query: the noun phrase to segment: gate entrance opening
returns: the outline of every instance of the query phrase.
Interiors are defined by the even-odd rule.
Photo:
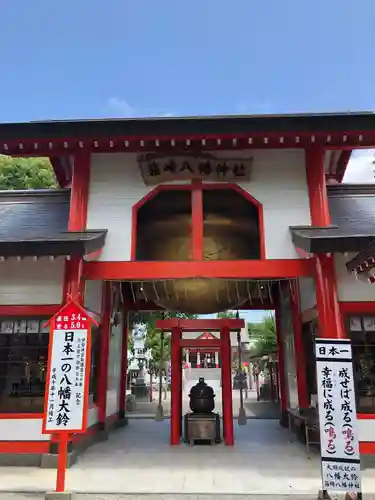
[[[239,331],[244,327],[245,323],[243,319],[236,319],[222,318],[224,319],[200,320],[183,320],[179,319],[157,320],[156,327],[162,330],[171,332],[171,412],[170,445],[177,445],[181,443],[182,429],[182,361],[182,348],[199,347],[202,343],[206,348],[211,347],[215,349],[219,349],[222,361],[221,365],[223,429],[223,436],[225,444],[232,446],[234,443],[233,420],[232,397],[231,356],[230,331]],[[182,339],[182,332],[200,332],[206,330],[220,332],[220,339]]]

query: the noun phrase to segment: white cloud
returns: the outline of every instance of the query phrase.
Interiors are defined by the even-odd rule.
[[[112,97],[107,100],[107,107],[111,113],[125,117],[133,117],[135,113],[135,111],[125,100],[117,98],[118,97]]]
[[[345,183],[375,183],[375,150],[359,150],[352,153],[343,181]]]
[[[157,116],[158,117],[172,117],[175,115],[170,112],[146,113],[145,112],[135,108],[129,104],[126,100],[116,97],[112,97],[107,99],[106,106],[107,111],[111,116],[128,118]]]

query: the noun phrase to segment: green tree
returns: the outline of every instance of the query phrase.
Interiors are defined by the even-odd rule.
[[[159,372],[159,369],[165,369],[165,362],[170,359],[170,335],[162,335],[161,331],[155,328],[148,327],[147,335],[145,344],[146,348],[151,350],[151,362],[153,370],[155,373]],[[163,357],[162,354],[162,346],[163,348]],[[162,343],[162,338],[163,340],[163,346]],[[163,358],[161,361],[161,356]]]
[[[219,319],[222,318],[231,318],[235,319],[236,317],[236,312],[232,311],[225,311],[217,313],[216,317]]]
[[[276,327],[274,315],[269,315],[264,317],[262,323],[249,323],[248,326],[250,341],[253,341],[253,346],[251,349],[251,355],[261,357],[267,355],[276,351],[277,347]]]
[[[4,155],[0,155],[0,190],[42,189],[43,188],[57,188],[57,183],[49,158],[31,157],[27,158],[11,157]]]

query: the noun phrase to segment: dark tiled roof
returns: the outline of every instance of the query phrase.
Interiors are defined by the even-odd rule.
[[[174,136],[190,134],[234,134],[258,132],[265,133],[285,133],[289,132],[310,133],[319,133],[323,131],[343,133],[375,130],[375,114],[371,112],[346,112],[342,113],[325,113],[270,115],[220,116],[201,116],[191,117],[151,118],[80,120],[70,120],[18,123],[0,123],[0,140],[38,138],[56,139],[70,137],[94,137],[92,138],[119,136],[125,137],[144,136]]]
[[[99,230],[79,232],[68,232],[69,202],[70,190],[31,190],[29,191],[6,191],[0,192],[0,256],[5,257],[15,256],[78,255],[86,255],[103,247],[107,230]]]
[[[298,247],[308,252],[315,253],[338,252],[358,252],[372,243],[375,239],[375,185],[347,185],[334,185],[328,187],[329,204],[332,226],[327,228],[319,228],[311,226],[294,226],[290,228],[293,241]]]
[[[19,239],[51,237],[60,233],[68,230],[69,204],[70,190],[37,190],[35,191],[0,191],[0,240],[9,239],[15,240]]]
[[[342,185],[328,186],[329,204],[332,225],[333,224],[338,226],[347,233],[364,234],[375,235],[375,185]]]

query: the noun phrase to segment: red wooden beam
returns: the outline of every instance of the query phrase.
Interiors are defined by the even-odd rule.
[[[85,151],[75,155],[74,160],[74,165],[71,190],[70,205],[68,229],[70,231],[82,231],[86,229],[87,213],[89,190],[91,160],[91,156],[89,152]]]
[[[64,164],[64,157],[59,156],[55,156],[50,158],[50,161],[55,174],[56,179],[60,187],[65,188],[71,181],[71,177],[68,172],[66,167]]]
[[[0,316],[7,317],[32,316],[45,316],[47,317],[52,316],[58,312],[61,308],[61,304],[46,304],[44,305],[0,305]]]
[[[214,352],[219,352],[220,354],[220,348],[213,347],[207,348],[201,347],[195,348],[197,347],[191,347],[193,348],[189,348],[189,352],[195,354],[199,352],[201,354],[210,354]]]
[[[375,301],[367,301],[365,302],[339,302],[340,310],[342,315],[351,314],[355,315],[356,314],[370,314],[370,315],[375,313]]]
[[[191,214],[192,216],[192,221],[191,228],[192,226],[191,246],[192,244],[191,250],[192,260],[202,260],[204,257],[204,222],[203,199],[202,183],[198,181],[193,181],[192,188],[191,198],[192,210]]]
[[[337,162],[335,177],[337,181],[341,183],[345,174],[347,166],[351,156],[352,151],[350,148],[349,150],[343,151],[341,153]]]
[[[242,329],[245,325],[245,321],[242,319],[222,318],[218,319],[184,319],[173,318],[169,319],[156,321],[156,328],[166,331],[170,330],[173,328],[178,328],[186,332],[218,331],[225,327],[232,331]]]
[[[180,347],[183,348],[202,348],[206,349],[211,348],[215,348],[220,349],[221,343],[220,339],[208,339],[204,340],[194,339],[181,339],[180,342]]]
[[[373,147],[375,143],[375,134],[374,130],[368,131],[332,132],[323,130],[318,133],[288,131],[278,132],[254,132],[246,134],[216,134],[172,136],[109,136],[105,138],[81,136],[58,138],[49,137],[41,139],[20,137],[16,140],[0,141],[0,153],[16,156],[51,156],[51,145],[53,146],[54,156],[68,156],[80,151],[87,150],[93,153],[137,152],[155,149],[157,140],[159,149],[164,152],[169,151],[174,152],[178,148],[187,148],[186,142],[189,141],[189,147],[191,151],[201,150],[206,151],[220,150],[281,149],[298,148],[303,149],[312,145],[319,145],[331,150],[337,149],[341,150],[364,149]]]
[[[167,261],[139,262],[132,261],[110,262],[85,262],[84,273],[86,279],[95,280],[133,280],[137,281],[191,278],[259,279],[295,278],[301,276],[314,276],[314,266],[311,259],[273,259],[271,260],[193,261],[177,261],[172,263]]]

